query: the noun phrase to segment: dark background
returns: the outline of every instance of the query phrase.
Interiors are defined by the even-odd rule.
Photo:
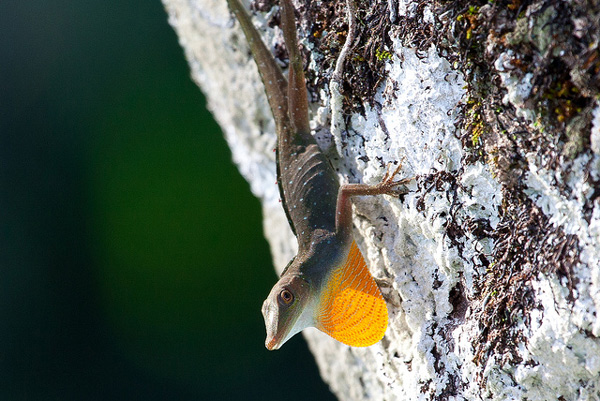
[[[190,81],[188,67],[159,0],[0,1],[0,400],[77,400],[332,399],[300,335],[276,352],[266,351],[260,305],[276,278],[261,227],[260,207],[230,160],[230,153],[220,132],[205,108],[200,90]]]

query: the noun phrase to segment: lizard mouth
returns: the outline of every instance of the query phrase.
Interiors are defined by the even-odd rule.
[[[273,306],[267,299],[263,304],[262,311],[265,323],[267,334],[265,342],[265,345],[268,350],[274,350],[279,349],[282,344],[283,333],[278,330],[278,318],[277,309],[273,307]]]
[[[273,337],[270,341],[268,337],[267,338],[266,342],[265,340],[265,345],[268,350],[270,351],[279,349],[281,345],[276,337]]]

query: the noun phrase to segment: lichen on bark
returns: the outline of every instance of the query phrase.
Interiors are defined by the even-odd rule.
[[[416,177],[406,197],[357,200],[354,210],[356,239],[389,302],[390,326],[382,342],[366,349],[348,348],[311,329],[305,334],[323,376],[340,399],[498,399],[600,399],[600,205],[600,52],[600,7],[598,1],[395,1],[355,0],[358,35],[344,66],[340,97],[331,92],[333,68],[349,31],[345,2],[296,0],[298,28],[311,96],[312,123],[318,140],[330,157],[342,180],[376,183],[390,163],[403,162],[403,174]],[[274,131],[262,88],[242,36],[222,1],[163,0],[191,67],[192,75],[206,94],[208,103],[231,146],[235,161],[265,208],[265,232],[272,246],[275,264],[280,269],[294,253],[295,242],[278,203],[273,155]],[[257,25],[282,66],[287,64],[276,1],[264,0],[249,4]],[[342,124],[333,124],[336,115],[343,115]]]

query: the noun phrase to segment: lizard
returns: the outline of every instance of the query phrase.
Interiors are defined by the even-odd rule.
[[[387,305],[352,236],[353,229],[351,199],[356,196],[400,193],[399,187],[411,179],[394,180],[402,164],[391,173],[389,168],[378,185],[354,184],[339,184],[336,172],[312,136],[309,123],[307,89],[296,36],[294,9],[290,0],[280,0],[281,26],[289,59],[288,76],[287,80],[260,36],[240,0],[227,0],[229,7],[239,22],[259,71],[273,116],[277,135],[276,158],[277,178],[282,204],[290,226],[298,241],[298,253],[287,265],[261,307],[267,333],[265,345],[268,350],[278,349],[293,336],[308,327],[314,327],[346,345],[360,347],[373,345],[383,338],[388,324]]]

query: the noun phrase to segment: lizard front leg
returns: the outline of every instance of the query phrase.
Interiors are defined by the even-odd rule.
[[[394,179],[403,165],[399,164],[392,173],[388,168],[381,182],[375,185],[359,184],[345,184],[341,185],[338,193],[336,209],[336,230],[339,234],[346,235],[351,235],[352,224],[351,200],[352,196],[382,195],[386,194],[391,195],[401,195],[407,193],[406,189],[398,187],[411,181],[413,178],[406,178],[396,181]]]

